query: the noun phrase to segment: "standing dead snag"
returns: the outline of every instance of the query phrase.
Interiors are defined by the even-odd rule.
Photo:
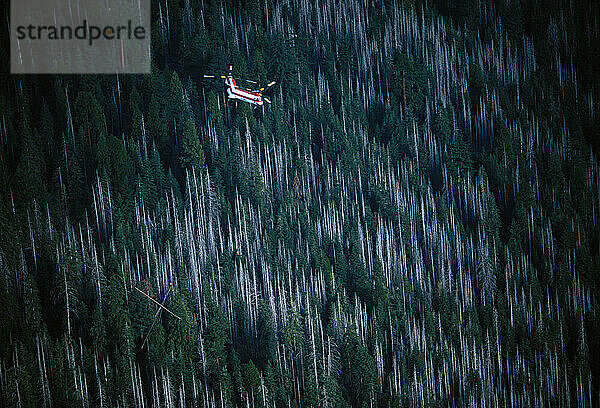
[[[402,77],[403,95],[403,116],[407,115],[406,114],[406,104],[407,106],[406,97],[406,85],[405,76],[405,72],[403,69],[402,73]]]

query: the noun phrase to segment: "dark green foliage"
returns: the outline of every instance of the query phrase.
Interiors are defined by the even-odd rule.
[[[593,361],[600,351],[598,312],[600,245],[597,154],[600,148],[598,7],[594,2],[554,0],[437,1],[170,1],[153,1],[153,71],[148,76],[4,76],[0,85],[0,406],[164,406],[355,407],[539,405],[594,406],[599,388],[600,366]],[[203,75],[225,73],[228,63],[244,88],[274,80],[279,83],[264,93],[274,102],[259,108],[226,98],[222,80],[206,80]]]
[[[30,118],[23,118],[21,135],[22,139],[21,157],[15,172],[14,177],[15,186],[20,186],[15,191],[19,203],[25,206],[35,200],[41,203],[46,200],[47,192],[46,186],[44,182],[45,172],[44,154],[41,148],[42,141],[37,130],[30,129]]]
[[[344,336],[344,340],[342,356],[342,375],[345,400],[355,407],[366,407],[371,399],[376,387],[376,380],[375,365],[366,348],[362,345],[354,327],[349,327]]]
[[[197,174],[201,174],[204,166],[204,156],[201,144],[198,137],[195,124],[191,118],[186,118],[183,130],[183,141],[181,163],[182,161],[182,167],[188,171],[193,171]]]

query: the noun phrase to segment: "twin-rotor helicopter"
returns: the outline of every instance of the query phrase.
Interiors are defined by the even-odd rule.
[[[272,103],[267,97],[263,95],[263,92],[273,86],[277,82],[273,81],[262,87],[258,87],[258,86],[258,82],[245,79],[237,79],[240,81],[244,81],[253,84],[258,88],[254,89],[244,88],[238,85],[235,78],[233,76],[231,64],[227,75],[204,75],[204,78],[224,79],[225,84],[227,88],[227,94],[230,99],[236,99],[252,104],[250,105],[261,106],[265,103]]]

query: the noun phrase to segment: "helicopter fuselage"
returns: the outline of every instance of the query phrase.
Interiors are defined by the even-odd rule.
[[[255,105],[262,106],[264,102],[261,92],[247,90],[240,87],[236,84],[235,80],[232,76],[228,76],[225,80],[225,83],[227,87],[227,94],[230,99],[238,99],[249,103]]]

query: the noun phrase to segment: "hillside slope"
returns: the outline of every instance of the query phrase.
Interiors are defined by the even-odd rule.
[[[153,1],[153,73],[148,76],[2,76],[0,84],[0,406],[355,406],[591,406],[599,404],[600,322],[597,318],[600,262],[599,73],[600,32],[598,4],[584,1],[409,2],[385,1]],[[202,74],[222,72],[231,63],[237,76],[278,83],[269,96],[273,103],[258,109],[225,100],[221,83],[204,80]],[[160,310],[134,288],[152,294],[182,320]]]

